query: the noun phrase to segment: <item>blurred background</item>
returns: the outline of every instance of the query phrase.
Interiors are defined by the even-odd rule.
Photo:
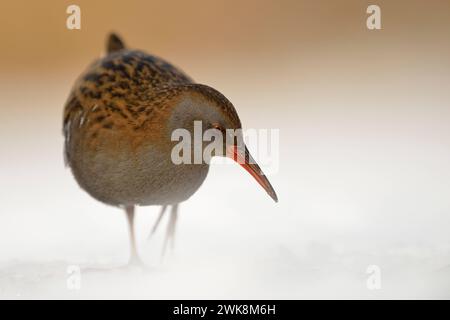
[[[249,298],[254,299],[341,298],[450,298],[450,3],[446,1],[365,1],[235,0],[148,1],[15,1],[0,2],[0,204],[0,298]],[[155,207],[138,207],[137,230],[139,251],[151,268],[147,270],[119,268],[129,258],[126,219],[121,210],[100,204],[80,189],[63,162],[62,109],[75,79],[91,61],[104,53],[106,35],[113,30],[122,36],[129,47],[142,49],[173,62],[198,82],[215,87],[231,100],[238,111],[245,128],[280,129],[279,171],[269,177],[281,200],[276,205],[239,166],[214,166],[202,188],[188,201],[181,205],[176,251],[162,262],[160,258],[165,225],[151,242],[145,240],[159,209]],[[381,7],[382,30],[368,30],[366,8],[372,3]],[[67,7],[73,3],[81,7],[81,30],[66,29]],[[67,268],[71,265],[81,266],[81,290],[69,290]],[[381,271],[381,289],[368,290],[368,266],[377,265]]]

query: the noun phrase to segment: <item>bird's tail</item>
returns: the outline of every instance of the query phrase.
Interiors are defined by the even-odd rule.
[[[110,33],[108,37],[106,45],[106,49],[108,54],[127,48],[126,47],[124,43],[122,40],[118,35],[114,33]]]

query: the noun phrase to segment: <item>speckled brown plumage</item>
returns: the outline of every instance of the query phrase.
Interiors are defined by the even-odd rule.
[[[139,51],[122,49],[115,51],[92,64],[76,83],[70,95],[64,111],[64,131],[67,142],[73,126],[79,126],[78,130],[85,130],[89,132],[87,136],[91,138],[93,145],[102,130],[119,130],[127,128],[137,131],[143,128],[151,121],[158,121],[158,116],[164,113],[168,101],[184,92],[196,93],[218,103],[224,112],[240,125],[240,121],[233,106],[224,96],[214,89],[204,85],[196,84],[184,73],[167,62],[157,57]],[[69,149],[66,145],[66,160],[70,161]]]

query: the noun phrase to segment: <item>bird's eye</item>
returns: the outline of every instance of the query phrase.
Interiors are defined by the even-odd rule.
[[[219,124],[217,123],[213,123],[212,126],[212,128],[219,130],[223,132],[225,131],[223,127]]]

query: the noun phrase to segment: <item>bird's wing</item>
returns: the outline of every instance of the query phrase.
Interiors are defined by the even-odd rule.
[[[64,144],[64,162],[66,166],[70,166],[70,145],[72,141],[73,130],[75,125],[76,121],[80,122],[80,115],[84,113],[84,109],[72,91],[67,101],[64,109],[63,126],[63,134],[65,139]]]
[[[119,100],[111,100],[92,97],[75,88],[71,93],[64,109],[63,130],[63,134],[65,139],[64,152],[64,157],[66,166],[70,166],[72,157],[71,153],[78,140],[83,136],[86,144],[93,146],[102,137],[104,133],[111,132],[118,134],[124,134],[124,128],[135,128],[142,124],[145,120],[141,114],[139,117],[134,117],[132,113],[134,110],[130,108]]]
[[[172,88],[192,84],[193,80],[175,66],[160,58],[140,51],[124,49],[124,44],[116,35],[111,34],[107,46],[109,54],[91,64],[76,82],[66,103],[64,112],[63,131],[65,138],[65,154],[66,164],[70,165],[70,146],[76,134],[85,130],[89,130],[89,134],[95,134],[100,130],[106,130],[117,124],[127,123],[130,127],[140,128],[157,113],[161,106],[161,92],[167,93]]]
[[[127,50],[125,43],[117,34],[111,33],[108,37],[106,45],[107,52],[107,56],[103,58],[102,67],[107,69],[110,68],[114,71],[123,71],[122,66],[131,71],[136,71],[135,75],[137,81],[141,80],[151,87],[158,88],[158,89],[162,86],[166,87],[172,85],[179,85],[193,82],[193,80],[182,71],[170,63],[159,57],[135,50]],[[126,75],[125,71],[122,75]],[[153,80],[151,81],[144,81],[146,80]]]

